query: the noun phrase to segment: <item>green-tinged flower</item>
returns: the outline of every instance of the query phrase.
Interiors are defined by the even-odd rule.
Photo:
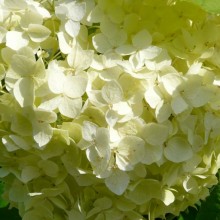
[[[0,181],[4,183],[3,199],[9,202],[11,207],[17,207],[23,220],[135,220],[163,218],[168,214],[178,215],[182,211],[209,196],[209,189],[218,182],[216,175],[220,167],[220,119],[219,114],[220,106],[219,71],[220,63],[218,59],[220,48],[219,15],[207,12],[197,5],[188,1],[142,0],[135,1],[127,0],[49,0],[45,1],[29,0],[0,0],[0,175]]]

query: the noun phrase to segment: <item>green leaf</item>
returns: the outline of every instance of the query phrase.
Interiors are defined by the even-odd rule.
[[[3,207],[5,208],[0,208],[0,215],[2,220],[10,220],[8,219],[13,220],[21,220],[21,218],[18,213],[18,210],[15,208],[10,209],[7,207]]]
[[[1,196],[3,194],[4,190],[4,185],[1,181],[0,184],[0,208],[6,207],[8,203],[9,202],[4,201]]]
[[[179,220],[195,220],[197,215],[198,211],[197,209],[193,207],[188,207],[186,211],[182,212],[178,219]]]
[[[217,219],[215,220],[220,219],[220,184],[217,184],[211,191],[210,196],[201,204],[201,208],[200,208],[195,220],[198,220]]]

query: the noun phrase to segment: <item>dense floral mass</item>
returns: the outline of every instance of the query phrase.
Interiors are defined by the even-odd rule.
[[[180,211],[194,204],[200,199],[205,199],[209,192],[209,188],[217,183],[216,173],[220,167],[220,59],[220,19],[218,15],[208,14],[197,6],[185,1],[146,0],[0,0],[0,77],[1,81],[0,110],[0,178],[5,184],[4,198],[10,201],[10,206],[18,208],[23,220],[134,220],[164,218],[167,213],[178,215]]]

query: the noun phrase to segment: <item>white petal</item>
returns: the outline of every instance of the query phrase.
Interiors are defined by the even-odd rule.
[[[146,90],[145,94],[145,98],[146,102],[150,105],[150,107],[154,109],[158,105],[161,100],[162,100],[163,96],[160,90],[157,86],[150,86],[152,87],[148,87],[150,88]]]
[[[107,82],[102,89],[102,96],[105,100],[108,103],[113,104],[121,101],[123,97],[123,91],[120,85],[115,81],[109,81],[111,82]]]
[[[93,171],[97,176],[102,177],[106,176],[106,172],[108,176],[109,171],[108,170],[109,157],[108,155],[100,157],[97,151],[93,145],[86,150],[86,153],[87,157],[91,164],[93,169]]]
[[[80,23],[72,20],[68,20],[65,24],[65,29],[68,34],[72,37],[76,37],[79,33],[80,29]]]
[[[133,168],[133,164],[134,165],[141,161],[145,153],[144,142],[141,138],[134,136],[127,136],[123,138],[118,145],[117,149],[116,158],[116,163],[121,170],[130,170]]]
[[[63,86],[63,91],[67,96],[72,98],[76,98],[80,97],[85,93],[87,84],[87,79],[80,76],[67,76],[64,82]]]
[[[38,106],[39,108],[47,110],[52,111],[56,109],[57,109],[60,104],[60,102],[62,98],[61,96],[57,96],[48,100],[42,101],[42,103]]]
[[[110,110],[107,111],[105,116],[106,120],[106,122],[107,122],[109,126],[114,127],[115,123],[116,124],[118,120],[118,114],[114,111],[110,109]]]
[[[169,73],[161,77],[161,82],[162,80],[163,85],[168,93],[171,95],[175,92],[179,90],[179,86],[182,84],[183,84],[184,81],[182,77],[176,74],[172,73]]]
[[[71,52],[72,48],[68,42],[71,40],[69,39],[68,38],[67,33],[66,36],[64,32],[58,32],[57,34],[59,45],[59,47],[62,53],[67,54],[69,54]]]
[[[70,66],[73,67],[78,70],[84,70],[90,67],[91,64],[93,59],[93,53],[95,53],[91,50],[84,50],[78,45],[76,45],[76,47],[72,49],[71,53],[67,56],[67,61]]]
[[[153,59],[161,53],[162,49],[158,47],[154,46],[150,46],[145,49],[140,50],[138,53],[138,54],[140,58],[140,60],[144,60],[146,59],[148,60]]]
[[[118,113],[120,115],[127,115],[132,113],[132,109],[130,105],[126,102],[124,101],[122,101],[114,104],[112,109]]]
[[[188,104],[186,102],[182,97],[183,96],[179,95],[174,97],[173,98],[171,102],[171,105],[172,109],[175,114],[179,114],[184,111],[188,108]]]
[[[111,49],[112,47],[112,46],[109,42],[107,38],[104,34],[100,33],[99,33],[94,36],[92,38],[93,45],[96,50],[100,53],[104,53]]]
[[[58,94],[62,93],[63,91],[63,85],[66,78],[65,75],[62,70],[54,61],[49,67],[48,70],[48,84],[49,88],[53,93]]]
[[[27,35],[22,32],[14,31],[8,31],[6,35],[6,46],[14,50],[18,50],[23,47],[27,46],[29,42],[28,37]]]
[[[94,140],[96,136],[96,132],[98,127],[97,125],[93,123],[88,121],[84,121],[83,124],[82,136],[84,140],[85,139],[87,141],[92,141]]]
[[[76,21],[78,21],[82,20],[83,16],[84,17],[86,10],[86,4],[84,3],[79,3],[71,2],[71,3],[67,5],[68,9],[68,15],[67,15],[69,19]]]
[[[167,120],[170,116],[172,112],[172,110],[170,104],[171,103],[168,103],[163,100],[161,100],[158,104],[155,111],[155,115],[158,122],[161,123]]]
[[[175,201],[175,197],[172,191],[171,191],[167,189],[165,189],[162,194],[162,199],[161,199],[164,203],[167,207],[168,206],[174,202]]]
[[[33,128],[33,137],[36,142],[39,146],[39,147],[43,147],[45,145],[51,140],[53,133],[53,131],[51,127],[48,123],[34,123]]]
[[[82,106],[82,100],[81,98],[71,99],[65,96],[61,99],[60,104],[61,105],[57,107],[59,108],[61,114],[65,116],[70,118],[74,118],[80,113]]]

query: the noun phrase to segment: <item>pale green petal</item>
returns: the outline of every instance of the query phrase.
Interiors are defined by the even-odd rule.
[[[26,185],[15,179],[11,184],[12,184],[10,189],[9,192],[9,197],[10,201],[17,202],[24,202],[27,198],[28,194],[28,190]]]
[[[18,2],[15,0],[8,0],[4,1],[4,4],[7,8],[12,9],[18,10],[21,9],[25,9],[27,6],[27,4],[25,0],[22,0]]]
[[[193,155],[192,147],[190,145],[184,138],[180,137],[176,136],[178,137],[173,137],[168,141],[164,150],[164,154],[167,159],[175,163],[179,163],[187,160],[191,158]]]
[[[28,34],[30,38],[33,42],[37,42],[38,43],[43,41],[47,39],[49,36],[51,32],[49,29],[42,25],[36,24],[29,24],[27,34],[28,32]]]
[[[136,206],[135,203],[134,203],[127,199],[123,197],[122,197],[118,199],[117,199],[115,203],[116,207],[120,210],[124,212],[125,211],[129,211],[134,210]]]
[[[143,49],[149,46],[150,46],[151,42],[152,42],[152,38],[150,34],[147,30],[144,29],[140,31],[132,38],[132,42],[135,47],[139,50]]]
[[[39,168],[35,166],[26,166],[26,168],[25,166],[23,170],[22,168],[21,176],[21,180],[25,183],[29,182],[30,181],[35,178],[39,177],[41,173],[40,172]]]
[[[152,145],[156,145],[155,146],[161,145],[165,142],[168,137],[168,131],[167,127],[161,124],[156,123],[152,122],[145,125],[142,131],[142,135],[145,141]]]
[[[33,75],[35,66],[35,62],[27,57],[23,55],[14,54],[16,55],[12,56],[11,63],[11,68],[18,74],[22,77]]]
[[[136,50],[137,49],[133,46],[128,44],[123,44],[125,45],[121,45],[116,48],[115,51],[117,53],[124,56],[125,55],[129,55],[133,54]]]
[[[184,91],[184,97],[190,102],[193,107],[200,107],[208,103],[214,96],[214,91],[213,91],[209,88],[204,86],[192,85],[189,84],[187,89],[188,90]],[[195,86],[197,87],[194,87]]]
[[[127,173],[117,169],[113,170],[110,176],[105,179],[105,183],[108,188],[114,193],[117,195],[122,195],[126,189],[129,183],[129,177]]]
[[[139,183],[135,185],[133,189],[132,189],[128,192],[127,197],[128,198],[132,201],[139,205],[141,205],[145,203],[150,201],[152,199],[162,199],[162,195],[161,184],[158,180],[152,179],[144,179],[140,181],[139,182]]]
[[[29,78],[25,77],[26,78],[22,78],[17,81],[14,86],[13,93],[15,97],[16,101],[17,100],[21,107],[33,106],[34,100],[34,83],[32,79],[33,78]]]
[[[95,144],[96,142],[96,148],[100,156],[110,156],[110,148],[109,143],[110,139],[109,132],[107,128],[97,128],[96,133]]]
[[[36,142],[39,146],[40,147],[42,147],[46,145],[51,139],[53,134],[53,130],[49,124],[45,123],[34,123],[33,128],[33,137]]]
[[[107,16],[105,16],[100,24],[100,29],[102,34],[103,33],[108,39],[113,38],[115,37],[120,30],[119,26],[111,21],[110,20]]]
[[[162,157],[163,153],[163,149],[162,145],[156,145],[154,146],[147,144],[145,146],[145,154],[141,162],[145,164],[149,165],[160,160]]]
[[[104,12],[100,9],[99,5],[96,5],[91,11],[88,16],[87,19],[89,22],[94,23],[98,23],[102,20],[104,16]]]
[[[17,135],[9,135],[10,139],[20,148],[26,150],[28,150],[32,147],[31,146],[30,142],[29,142],[23,138]]]
[[[52,177],[56,177],[58,175],[59,169],[58,165],[56,163],[49,160],[41,160],[43,161],[39,161],[38,164],[39,168],[43,170],[47,176]]]
[[[117,47],[124,44],[125,42],[126,44],[127,37],[127,33],[123,30],[118,30],[120,31],[116,32],[115,36],[113,38],[109,37],[111,38],[108,38],[108,40],[112,46]]]
[[[103,197],[98,199],[94,202],[93,206],[94,204],[94,207],[99,207],[101,211],[102,210],[108,209],[112,207],[112,200],[110,198],[106,197]]]
[[[63,92],[69,97],[72,98],[78,98],[82,96],[85,93],[87,85],[87,79],[83,77],[79,76],[67,76],[64,82]]]
[[[10,135],[6,136],[3,136],[2,141],[2,142],[10,153],[10,151],[15,151],[19,149],[29,150],[30,148],[29,144],[21,137],[17,135]]]
[[[24,136],[28,136],[32,135],[32,127],[31,123],[27,118],[20,114],[15,114],[12,119],[11,128],[12,131],[20,135]]]
[[[29,24],[37,24],[41,25],[43,23],[43,19],[41,15],[38,13],[34,11],[30,10],[26,10],[24,14],[21,17],[20,24],[22,27],[23,28],[28,28]]]

